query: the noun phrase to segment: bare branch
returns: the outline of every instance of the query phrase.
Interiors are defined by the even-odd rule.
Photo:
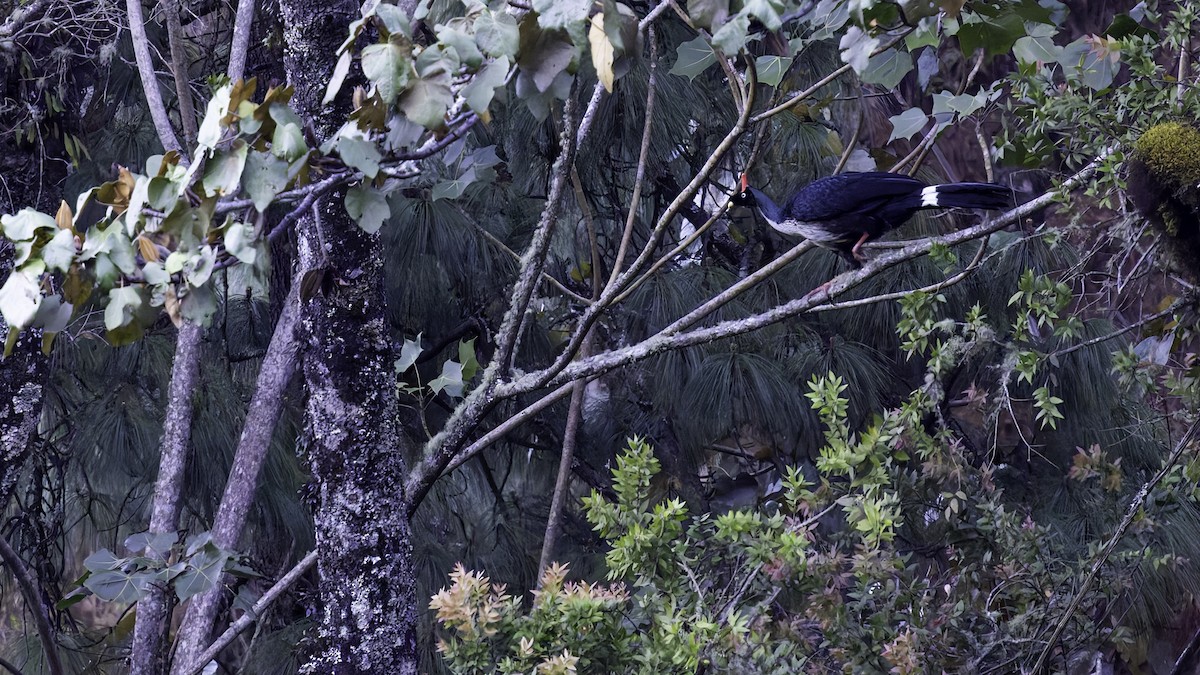
[[[624,231],[608,282],[612,286],[620,273],[631,240],[639,206],[649,152],[656,95],[657,81],[657,48],[655,31],[652,24],[648,31],[648,40],[650,45],[649,70],[644,124],[638,163],[635,175],[633,192],[630,201]]]
[[[453,460],[445,468],[444,473],[451,473],[470,459],[555,402],[564,397],[573,390],[573,383],[568,383],[561,386],[506,420],[460,452],[455,455]]]
[[[227,73],[231,81],[236,81],[244,78],[244,74],[251,34],[251,29],[254,17],[255,0],[239,0],[236,12],[236,16],[231,40],[229,61]]]
[[[197,659],[198,666],[189,671],[187,675],[198,675],[204,670],[204,666],[210,662],[242,632],[251,626],[263,612],[290,588],[299,579],[316,564],[318,555],[316,551],[312,551],[303,558],[288,572],[282,577],[254,604],[252,608],[231,624]]]
[[[164,149],[182,151],[181,146],[176,136],[165,107],[162,97],[149,48],[149,42],[145,29],[141,0],[126,0],[126,4],[130,30],[138,71],[155,128]]]
[[[284,402],[284,393],[295,372],[298,343],[295,330],[299,312],[299,282],[294,282],[282,310],[261,366],[228,479],[211,531],[213,544],[224,549],[236,548],[252,505],[259,479]],[[176,650],[173,672],[179,675],[188,672],[192,666],[202,666],[206,661],[198,661],[198,653],[212,630],[224,585],[219,583],[192,599],[184,620],[177,633]]]
[[[158,477],[156,481],[149,530],[153,534],[168,533],[176,531],[184,472],[190,447],[194,394],[197,388],[203,330],[199,325],[185,321],[179,329],[169,391]],[[162,585],[152,584],[143,599],[138,601],[130,667],[132,675],[152,675],[161,672],[166,651],[161,644],[166,629],[167,601]],[[161,559],[161,553],[148,549],[146,556]]]
[[[29,571],[23,560],[12,548],[4,537],[0,534],[0,558],[9,568],[25,600],[28,610],[34,617],[35,626],[44,652],[47,669],[51,675],[63,675],[64,671],[59,655],[53,629],[49,622],[47,608],[41,603],[39,594]]]
[[[170,57],[170,65],[176,91],[185,142],[188,148],[194,147],[197,134],[196,114],[191,93],[182,28],[180,21],[178,0],[161,0],[160,4],[166,19]]]

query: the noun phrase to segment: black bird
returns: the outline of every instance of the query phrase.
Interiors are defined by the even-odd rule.
[[[1005,209],[1013,205],[1012,191],[998,184],[968,182],[931,185],[904,175],[881,172],[841,173],[819,179],[800,190],[783,205],[777,204],[761,191],[750,186],[746,174],[741,175],[740,190],[731,200],[732,205],[756,206],[769,225],[781,234],[804,237],[823,247],[838,252],[856,269],[866,260],[861,251],[862,245],[903,224],[919,210],[939,208]]]

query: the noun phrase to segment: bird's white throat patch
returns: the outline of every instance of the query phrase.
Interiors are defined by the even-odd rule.
[[[927,186],[921,190],[921,207],[937,206],[938,204],[937,186]]]

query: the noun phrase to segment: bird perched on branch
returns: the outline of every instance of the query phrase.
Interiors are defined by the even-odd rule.
[[[769,225],[782,234],[806,238],[823,247],[838,252],[856,269],[866,260],[860,247],[903,224],[919,210],[941,208],[1004,209],[1013,205],[1012,191],[1004,186],[987,183],[954,183],[931,185],[905,175],[880,172],[834,174],[812,182],[781,205],[776,203],[760,190],[750,185],[744,173],[740,180],[740,191],[730,200],[733,205],[756,206]]]

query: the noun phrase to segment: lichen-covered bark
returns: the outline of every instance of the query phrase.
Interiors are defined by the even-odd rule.
[[[315,296],[303,302],[300,318],[300,350],[307,393],[305,428],[308,454],[318,500],[316,517],[320,605],[316,652],[304,669],[309,673],[415,673],[417,667],[415,582],[412,569],[410,531],[403,489],[405,471],[397,413],[397,396],[383,295],[380,237],[365,234],[346,214],[340,194],[333,196],[298,224],[298,260],[301,271],[325,268],[325,281]],[[336,131],[348,111],[344,104],[322,111],[319,103],[349,22],[360,16],[356,1],[284,0],[280,3],[285,29],[285,62],[289,83],[296,88],[295,105],[321,139]]]

